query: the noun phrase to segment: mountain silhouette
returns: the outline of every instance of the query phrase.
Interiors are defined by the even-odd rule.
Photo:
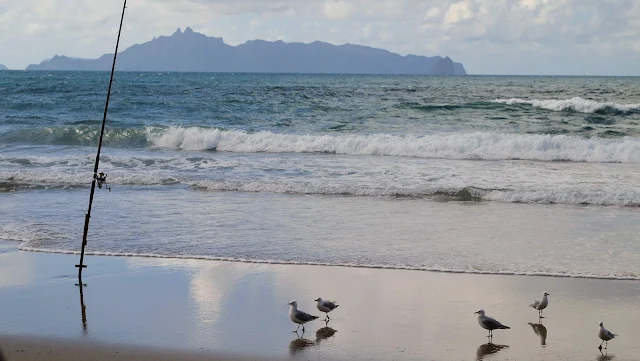
[[[0,70],[8,70],[8,69],[5,65],[1,64],[0,65]]]
[[[287,43],[280,41],[251,40],[236,46],[225,44],[222,38],[211,37],[198,33],[187,27],[184,32],[179,29],[170,36],[160,36],[146,43],[134,45],[119,53],[116,68],[123,71],[219,72],[294,73],[403,74],[456,75],[467,75],[463,65],[452,61],[449,57],[434,56],[430,57],[411,55],[403,56],[386,50],[353,44],[335,45],[318,41],[311,43]],[[69,70],[106,71],[111,69],[113,54],[106,54],[97,59],[83,59],[57,55],[36,65],[29,65],[26,70]]]

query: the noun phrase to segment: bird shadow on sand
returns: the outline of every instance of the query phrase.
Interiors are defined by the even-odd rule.
[[[315,341],[310,340],[304,337],[304,333],[298,334],[297,332],[297,339],[292,340],[289,345],[289,351],[292,356],[310,347],[314,346],[318,346],[322,341],[334,336],[337,331],[330,327],[324,327],[317,330],[316,333],[316,337]]]
[[[500,345],[489,342],[478,347],[476,354],[477,361],[481,361],[486,357],[490,355],[494,354],[504,349],[510,347],[507,345]]]
[[[535,324],[530,322],[528,324],[531,326],[535,334],[540,337],[540,342],[542,346],[546,346],[546,342],[548,330],[547,329],[543,324],[539,323]]]

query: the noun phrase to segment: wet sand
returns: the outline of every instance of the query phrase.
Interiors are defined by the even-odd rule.
[[[169,349],[142,347],[118,344],[108,344],[90,341],[66,340],[57,340],[44,338],[14,337],[0,336],[0,341],[5,351],[0,350],[0,361],[57,361],[80,360],[109,361],[124,361],[128,360],[149,361],[173,361],[177,360],[190,361],[229,361],[233,360],[240,361],[258,361],[262,360],[269,361],[269,358],[257,357],[238,357],[230,355],[218,355],[200,352],[180,351]]]
[[[454,274],[413,271],[292,265],[280,265],[123,257],[87,257],[83,291],[74,285],[77,256],[16,251],[16,243],[0,243],[0,348],[7,360],[126,359],[244,360],[263,359],[288,360],[640,360],[640,282],[521,276]],[[328,325],[319,320],[309,323],[301,340],[292,332],[296,326],[288,320],[286,303],[295,298],[301,309],[322,317],[312,301],[318,297],[336,299],[342,305],[332,313]],[[478,326],[474,312],[480,308],[512,328],[496,331],[492,344],[487,343],[486,332]],[[550,293],[550,305],[540,327],[536,311],[527,307],[543,290]],[[606,356],[598,352],[598,321],[620,336],[609,343]]]

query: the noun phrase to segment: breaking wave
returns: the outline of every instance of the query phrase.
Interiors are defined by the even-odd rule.
[[[455,133],[442,133],[421,135],[367,134],[306,134],[284,134],[265,131],[253,133],[241,131],[230,131],[200,127],[145,127],[110,130],[105,139],[105,146],[120,148],[153,148],[192,151],[218,151],[242,153],[323,153],[348,155],[397,156],[406,157],[481,160],[528,160],[618,163],[640,163],[640,138],[620,137],[610,139],[594,137],[590,138],[567,135],[491,133],[485,132]],[[0,141],[19,142],[41,144],[95,146],[99,130],[82,125],[21,130],[0,134]]]
[[[491,102],[496,103],[510,105],[530,105],[534,107],[558,112],[563,111],[570,111],[582,113],[613,114],[624,114],[640,112],[640,104],[622,104],[611,102],[599,102],[578,97],[564,100],[558,99],[550,99],[544,100],[515,98],[507,99],[497,99]]]
[[[352,155],[396,156],[426,158],[484,160],[531,160],[620,163],[640,163],[640,139],[627,137],[616,139],[589,138],[561,135],[498,134],[492,133],[448,133],[419,136],[410,135],[406,136],[381,134],[363,135],[305,135],[277,134],[269,132],[250,133],[201,128],[170,128],[158,134],[149,135],[149,140],[155,147],[188,150],[213,150],[229,152],[252,153],[260,152],[275,153],[324,153]]]

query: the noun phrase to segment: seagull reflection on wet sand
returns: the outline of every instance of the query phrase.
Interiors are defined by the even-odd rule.
[[[614,359],[616,357],[613,355],[609,355],[605,352],[606,353],[600,353],[602,354],[597,357],[596,361],[609,361]]]
[[[482,361],[486,356],[494,354],[505,348],[507,348],[510,346],[506,345],[502,345],[494,344],[490,342],[482,345],[478,348],[476,355],[478,361]]]
[[[289,345],[289,349],[290,353],[292,356],[301,351],[311,346],[315,345],[316,344],[312,341],[308,339],[304,338],[298,338],[293,340],[292,340]]]
[[[542,346],[546,346],[547,333],[547,329],[544,325],[540,323],[536,324],[530,322],[528,323],[532,328],[534,332],[534,333],[540,337],[540,341]]]
[[[304,334],[299,335],[297,339],[292,340],[289,345],[290,354],[293,355],[311,346],[318,346],[322,341],[334,336],[337,331],[330,327],[326,326],[316,331],[316,338],[315,342],[305,338],[303,338]]]
[[[327,339],[333,336],[338,331],[330,327],[326,326],[316,331],[316,343],[320,343],[320,341]]]

